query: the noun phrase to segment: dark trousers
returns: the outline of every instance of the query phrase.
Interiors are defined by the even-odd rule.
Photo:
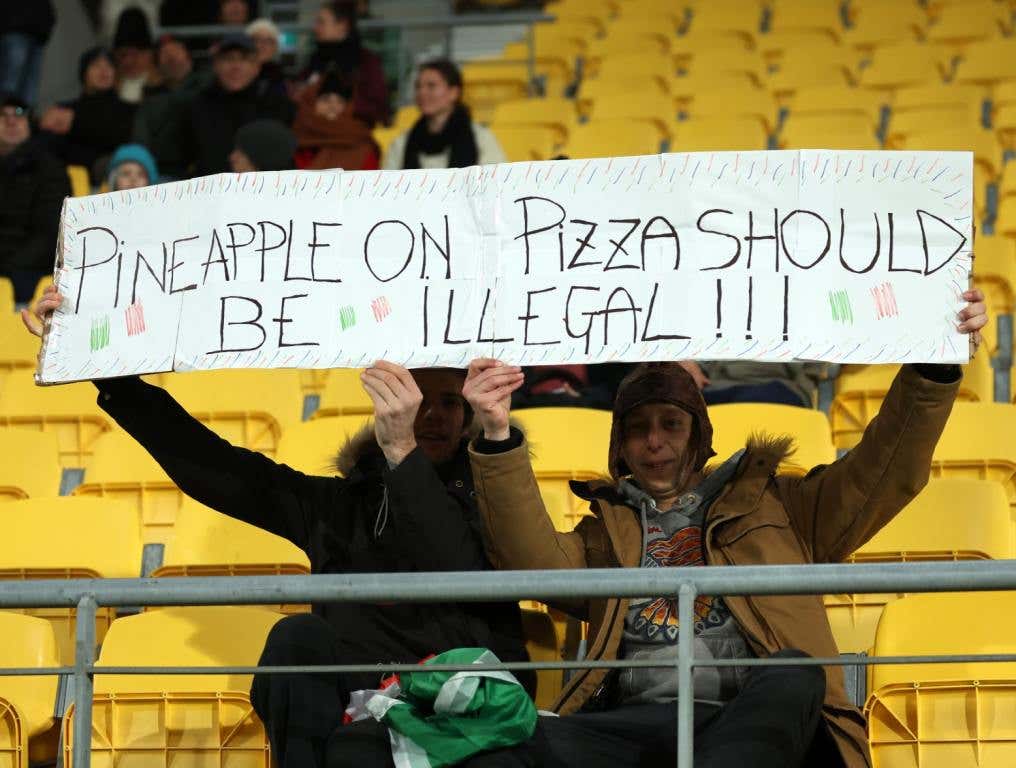
[[[251,701],[254,709],[265,725],[277,768],[324,768],[326,742],[341,724],[351,691],[378,687],[379,675],[345,675],[318,673],[314,674],[272,674],[254,675],[251,691]],[[320,617],[313,614],[298,614],[281,619],[270,631],[259,664],[263,666],[352,663],[334,629]]]

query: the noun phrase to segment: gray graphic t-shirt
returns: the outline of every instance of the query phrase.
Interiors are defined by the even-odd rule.
[[[641,567],[648,568],[704,565],[703,524],[708,509],[735,471],[742,452],[737,453],[705,478],[698,487],[682,495],[671,509],[660,513],[651,498],[631,483],[622,480],[619,489],[629,503],[642,516],[644,547]],[[622,670],[620,680],[623,703],[667,702],[677,698],[677,643],[680,630],[676,597],[632,599],[625,621],[621,652],[624,659],[657,659],[669,661],[671,667]],[[721,597],[699,596],[694,605],[695,658],[699,659],[720,658],[745,658],[754,655]],[[723,703],[735,696],[748,670],[742,667],[696,667],[694,673],[694,694],[697,701]]]

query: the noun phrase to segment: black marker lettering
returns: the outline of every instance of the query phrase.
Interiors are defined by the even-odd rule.
[[[922,270],[918,268],[907,268],[903,267],[895,268],[895,242],[894,221],[893,212],[888,212],[889,230],[889,244],[888,267],[888,272],[909,272],[917,274],[921,274]]]
[[[632,335],[631,339],[632,343],[636,343],[638,336],[638,320],[637,313],[642,311],[641,308],[636,307],[633,299],[629,292],[623,287],[618,287],[612,291],[607,301],[605,309],[601,311],[604,319],[604,346],[609,345],[609,322],[612,314],[630,313],[632,322]],[[622,294],[627,298],[627,306],[612,308],[614,297]]]
[[[669,340],[687,339],[691,337],[686,335],[674,334],[656,334],[652,336],[647,336],[652,319],[655,304],[659,287],[659,283],[654,283],[653,290],[646,316],[641,341],[646,342]]]
[[[477,343],[505,343],[514,341],[514,337],[508,338],[485,338],[483,335],[483,327],[486,314],[492,291],[492,289],[487,288],[480,319],[477,336]]]
[[[401,220],[383,220],[375,224],[368,233],[364,241],[364,258],[367,268],[378,281],[384,283],[399,277],[408,267],[411,261],[415,245],[415,236],[411,228]],[[409,236],[409,242],[404,263],[399,269],[387,277],[381,277],[374,269],[371,262],[370,249],[370,241],[376,230],[385,225],[397,225],[402,227]]]
[[[342,282],[341,278],[318,278],[316,275],[316,253],[318,249],[328,248],[332,244],[321,242],[318,238],[318,227],[339,227],[343,224],[335,222],[318,222],[316,221],[312,223],[312,238],[311,242],[307,244],[310,249],[311,281],[315,282],[338,283]],[[287,276],[288,274],[288,258],[287,260]]]
[[[866,267],[859,269],[855,269],[846,262],[844,254],[844,243],[846,235],[845,214],[843,208],[840,208],[840,217],[839,258],[842,267],[848,271],[855,274],[861,274],[866,273],[872,270],[879,259],[881,247],[881,228],[877,213],[873,213],[873,217],[875,222],[875,252],[873,258]]]
[[[252,351],[261,348],[267,337],[264,327],[258,322],[262,315],[262,306],[260,302],[252,298],[241,296],[223,296],[220,300],[220,344],[219,349],[211,350],[206,354],[213,354]],[[225,344],[225,330],[227,326],[242,325],[253,326],[260,332],[261,340],[252,346],[232,348],[227,348]],[[257,314],[250,320],[226,322],[227,300],[239,301],[254,305]]]
[[[773,208],[773,235],[755,235],[754,230],[754,220],[753,211],[749,211],[748,216],[749,228],[749,233],[744,239],[748,244],[747,269],[751,269],[755,241],[774,240],[775,271],[779,272],[780,247],[779,240],[778,209]]]
[[[824,258],[831,248],[831,231],[827,222],[818,214],[809,210],[798,209],[790,212],[783,218],[780,224],[780,237],[782,241],[783,252],[789,261],[799,268],[807,270],[817,265]],[[784,231],[785,226],[791,219],[800,214],[808,215],[816,219],[825,227],[826,239],[824,246],[818,256],[810,263],[806,265],[798,262],[790,252],[787,247],[787,242]],[[800,238],[796,238],[797,242],[800,242]],[[779,271],[778,266],[776,271]]]
[[[571,302],[574,292],[579,291],[584,291],[599,292],[601,288],[590,286],[573,285],[569,289],[568,295],[566,300],[564,321],[566,333],[573,339],[584,339],[585,343],[584,348],[585,354],[589,354],[591,331],[593,321],[598,312],[582,312],[581,314],[588,318],[587,325],[583,332],[577,333],[573,332],[570,323],[571,309]]]
[[[925,266],[923,274],[926,276],[935,273],[948,264],[960,251],[967,241],[966,236],[946,221],[935,215],[923,210],[916,211],[921,231],[922,239],[922,246],[925,262]],[[940,264],[931,269],[930,256],[925,221],[925,216],[937,221],[946,227],[960,237],[960,242],[948,257]]]
[[[168,255],[168,249],[165,243],[162,244],[162,265],[160,274],[156,274],[149,262],[139,249],[136,252],[136,256],[133,281],[132,284],[131,305],[136,304],[137,300],[137,286],[140,269],[140,264],[144,263],[145,267],[151,276],[159,286],[161,292],[165,294],[166,280],[166,275]]]
[[[227,225],[230,241],[227,247],[231,250],[233,262],[233,280],[238,279],[237,250],[253,243],[256,237],[256,231],[254,227],[246,223],[240,222],[235,222]],[[249,239],[245,242],[239,244],[236,240],[236,234],[233,227],[245,227],[249,232]]]
[[[648,220],[642,232],[640,248],[642,261],[642,270],[644,271],[646,267],[646,241],[656,239],[667,238],[673,240],[675,254],[674,267],[675,271],[679,269],[681,253],[680,240],[677,232],[669,220],[662,216],[655,216]],[[655,222],[661,222],[665,225],[666,231],[662,231],[654,234],[649,233],[652,227]]]
[[[455,291],[454,289],[449,291],[448,310],[446,320],[446,326],[444,336],[444,343],[451,344],[464,344],[469,343],[470,339],[464,339],[460,340],[456,339],[452,339],[449,337],[451,321],[453,312],[453,307]]]
[[[213,264],[221,264],[225,281],[228,282],[230,278],[228,267],[228,263],[226,259],[221,241],[218,235],[217,230],[213,229],[207,258],[202,265],[204,269],[202,286],[207,283],[209,267]],[[219,257],[215,259],[212,258],[212,252],[218,247]]]
[[[118,253],[119,240],[113,231],[107,228],[99,226],[95,226],[79,230],[76,234],[81,235],[94,231],[101,231],[112,237],[113,251],[106,259],[92,263],[88,263],[87,247],[89,238],[82,238],[82,262],[80,266],[73,268],[80,271],[79,284],[75,306],[75,313],[78,312],[83,294],[83,289],[85,274],[86,270],[107,263],[116,257]]]
[[[280,348],[287,347],[312,346],[319,346],[318,342],[286,342],[284,339],[284,328],[285,324],[292,323],[293,319],[286,317],[286,302],[292,299],[298,299],[307,297],[309,295],[305,293],[282,297],[280,304],[280,308],[279,317],[272,318],[272,321],[278,324],[278,345]]]
[[[177,244],[197,240],[199,236],[195,235],[188,237],[174,240],[172,244],[172,254],[168,270],[169,276],[169,294],[173,294],[196,289],[197,284],[193,283],[178,289],[174,287],[174,272],[178,267],[183,266],[183,262],[177,262]]]
[[[590,241],[598,226],[597,222],[593,222],[579,219],[571,219],[570,223],[580,224],[589,227],[584,237],[574,239],[579,245],[568,265],[568,269],[571,269],[586,266],[594,266],[603,263],[598,261],[589,261],[579,262],[578,260],[583,251],[587,249],[595,250],[596,246],[592,245]]]
[[[444,214],[444,236],[445,244],[443,248],[427,229],[425,225],[421,222],[422,263],[420,275],[421,278],[425,277],[427,264],[427,242],[429,238],[438,252],[444,259],[446,263],[445,274],[445,279],[451,279],[452,274],[451,269],[451,252],[449,222],[447,214]]]
[[[619,242],[612,239],[608,240],[615,248],[610,257],[603,271],[608,271],[616,269],[637,269],[640,267],[635,264],[623,264],[616,266],[612,266],[614,259],[619,252],[622,252],[628,256],[628,251],[624,248],[624,244],[641,223],[641,218],[634,219],[611,219],[608,223],[621,223],[630,225],[631,226]],[[642,267],[644,271],[644,262]]]
[[[728,233],[703,227],[703,222],[706,217],[715,213],[724,213],[730,215],[732,211],[725,209],[709,209],[701,214],[698,219],[696,225],[697,229],[702,232],[708,234],[714,234],[732,240],[734,244],[735,248],[733,256],[725,263],[715,266],[702,268],[700,271],[706,271],[724,269],[731,267],[737,262],[741,254],[741,240],[736,236]]]
[[[563,266],[563,241],[561,233],[566,215],[566,209],[556,202],[548,198],[537,196],[529,196],[514,200],[513,203],[522,203],[523,211],[523,233],[512,238],[515,240],[524,239],[525,267],[524,274],[529,275],[531,264],[531,250],[530,237],[553,229],[558,227],[559,255],[559,261]],[[557,221],[534,229],[530,229],[530,219],[529,202],[536,200],[548,203],[557,208],[560,216]]]
[[[519,316],[518,319],[524,321],[524,339],[523,344],[526,346],[540,346],[561,344],[559,340],[555,341],[538,341],[530,342],[528,333],[529,329],[529,325],[532,320],[536,319],[541,316],[533,313],[532,306],[532,300],[533,296],[556,291],[558,287],[551,287],[549,288],[527,291],[526,312],[525,316]]]
[[[288,275],[289,259],[289,253],[291,249],[292,219],[290,220],[288,235],[286,228],[272,221],[261,221],[257,222],[260,232],[260,245],[256,250],[260,256],[260,281],[264,283],[265,277],[265,255],[268,251],[277,250],[283,246],[287,246],[287,254],[285,263],[286,267],[286,272]],[[274,227],[282,237],[276,244],[269,246],[267,242],[267,226]]]

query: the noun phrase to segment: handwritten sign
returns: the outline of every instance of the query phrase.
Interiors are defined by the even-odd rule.
[[[137,373],[229,367],[360,367],[382,357],[410,366],[459,366],[482,354],[521,364],[692,358],[856,362],[965,362],[968,348],[955,326],[971,266],[972,157],[969,153],[778,151],[674,154],[622,158],[520,163],[452,170],[288,172],[221,175],[65,201],[55,276],[65,298],[45,338],[39,380],[53,383]]]

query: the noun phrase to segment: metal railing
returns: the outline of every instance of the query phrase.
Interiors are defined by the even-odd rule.
[[[752,566],[633,569],[415,573],[293,576],[203,577],[179,579],[100,579],[42,580],[0,583],[0,608],[77,608],[74,667],[2,668],[0,676],[72,675],[75,713],[72,756],[74,768],[90,767],[93,679],[96,674],[292,673],[313,670],[324,672],[397,672],[419,670],[418,664],[304,666],[140,667],[95,665],[95,619],[97,607],[291,604],[339,602],[447,602],[539,600],[547,601],[613,597],[676,596],[680,626],[692,627],[695,596],[758,595],[1016,590],[1016,559],[946,563]],[[959,661],[1016,662],[1016,654],[869,657],[865,658],[770,658],[696,661],[693,657],[693,632],[680,632],[678,641],[677,768],[693,767],[693,668],[699,666],[858,665],[862,664],[939,663]],[[577,661],[503,663],[498,665],[434,665],[434,671],[480,670],[601,669],[667,666],[658,662],[583,660]]]

